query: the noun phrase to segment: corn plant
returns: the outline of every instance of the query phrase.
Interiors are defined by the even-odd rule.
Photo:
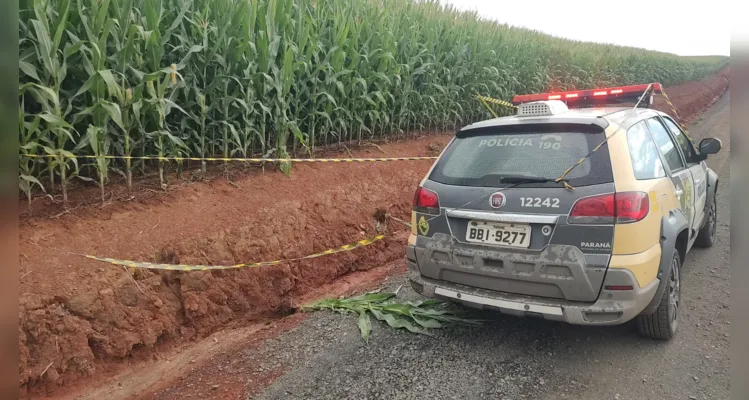
[[[115,20],[108,16],[110,0],[103,0],[99,2],[93,2],[88,5],[78,2],[78,17],[86,34],[87,42],[81,46],[82,59],[80,60],[89,76],[74,97],[87,94],[87,100],[90,105],[76,114],[76,122],[89,121],[84,138],[76,147],[77,152],[88,146],[95,159],[94,167],[97,173],[102,203],[105,198],[105,186],[110,168],[110,159],[105,157],[110,155],[111,139],[117,133],[110,133],[109,124],[111,118],[119,129],[119,134],[126,134],[119,105],[108,100],[112,97],[122,99],[122,91],[110,70],[106,69],[107,56],[106,51],[111,33],[115,25]]]
[[[168,186],[168,169],[175,164],[178,175],[185,166],[178,160],[172,165],[169,157],[222,158],[255,156],[287,158],[300,152],[310,154],[318,147],[407,135],[417,131],[443,131],[490,116],[473,95],[478,94],[509,100],[514,94],[654,82],[668,86],[706,76],[728,63],[725,57],[687,57],[626,47],[570,41],[481,19],[475,12],[462,12],[433,0],[22,0],[19,6],[19,94],[23,100],[18,114],[24,151],[42,158],[19,157],[23,193],[35,191],[54,193],[61,189],[66,204],[69,182],[77,177],[97,184],[103,193],[114,172],[120,174],[131,191],[133,176],[157,168],[163,189]],[[137,160],[139,156],[163,157],[156,162]],[[205,176],[210,164],[202,160],[199,171]],[[291,164],[283,162],[280,170],[290,174]],[[501,116],[512,111],[499,109]]]
[[[142,106],[142,99],[143,87],[129,81],[128,74],[130,67],[139,70],[143,66],[137,54],[138,26],[132,23],[137,17],[137,13],[133,7],[134,0],[124,0],[117,6],[113,7],[111,16],[118,22],[113,26],[111,36],[115,51],[115,55],[113,69],[115,78],[108,82],[110,93],[116,99],[121,112],[122,134],[113,136],[113,143],[116,153],[126,157],[124,161],[124,173],[115,168],[112,169],[124,175],[128,192],[132,195],[132,174],[133,164],[131,158],[141,136],[137,133],[140,128],[140,110]]]
[[[78,172],[78,162],[67,148],[69,143],[75,143],[77,134],[76,129],[66,120],[72,111],[72,106],[64,97],[66,90],[62,87],[68,74],[67,59],[79,51],[83,43],[74,35],[67,31],[68,42],[63,42],[70,13],[70,0],[63,0],[54,5],[48,0],[34,0],[30,5],[33,17],[28,20],[29,24],[21,23],[21,46],[22,56],[18,66],[27,78],[21,86],[21,93],[28,91],[35,101],[34,109],[43,122],[34,141],[43,149],[48,164],[49,188],[54,191],[56,176],[58,172],[63,196],[63,203],[67,208],[67,187],[70,180]],[[75,172],[69,172],[72,163]]]
[[[358,325],[362,337],[365,341],[369,340],[372,328],[370,315],[396,329],[405,329],[411,332],[420,334],[431,335],[430,329],[436,329],[452,325],[462,325],[477,326],[481,325],[481,320],[470,318],[464,313],[454,308],[447,307],[446,303],[433,299],[414,301],[399,302],[395,300],[397,292],[388,292],[374,291],[350,298],[324,299],[316,301],[302,307],[301,310],[306,312],[326,309],[345,314],[353,314],[358,315]]]
[[[32,213],[32,193],[35,186],[44,192],[46,191],[42,183],[35,177],[36,173],[35,170],[39,164],[36,159],[19,156],[19,188],[26,196],[28,203],[29,212]],[[32,121],[27,121],[24,111],[23,97],[22,95],[20,101],[19,120],[20,146],[21,150],[27,153],[36,154],[40,145],[31,139],[38,134],[41,121],[39,116],[34,117]]]

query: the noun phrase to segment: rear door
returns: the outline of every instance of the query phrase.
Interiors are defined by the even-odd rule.
[[[470,271],[445,263],[423,272],[428,277],[500,291],[576,301],[596,301],[611,254],[613,238],[613,220],[595,224],[570,224],[567,215],[579,199],[614,193],[613,177],[607,145],[603,146],[565,176],[576,190],[567,190],[561,183],[549,182],[519,183],[511,180],[523,177],[557,179],[606,138],[602,128],[592,124],[556,124],[546,123],[487,128],[457,136],[436,164],[424,187],[438,193],[440,205],[445,212],[447,222],[443,234],[452,236],[454,261],[465,255],[464,262],[480,264],[478,269]],[[536,263],[535,256],[543,253],[549,245],[558,245],[556,254]],[[469,274],[483,274],[475,278]]]
[[[707,166],[705,162],[697,160],[697,153],[691,141],[684,132],[674,120],[667,116],[661,116],[679,147],[686,165],[693,177],[695,197],[694,212],[695,216],[692,228],[698,231],[705,217],[705,208],[707,197]]]
[[[695,211],[696,207],[697,199],[694,179],[690,170],[687,166],[679,148],[679,144],[671,134],[661,118],[657,117],[652,117],[646,120],[646,121],[655,142],[663,159],[668,173],[674,186],[675,194],[688,221],[690,227],[694,228],[697,216]]]

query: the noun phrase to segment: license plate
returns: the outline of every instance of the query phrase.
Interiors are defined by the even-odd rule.
[[[522,224],[512,224],[478,221],[469,221],[466,236],[466,241],[474,243],[501,245],[503,246],[527,248],[530,244],[531,226]]]

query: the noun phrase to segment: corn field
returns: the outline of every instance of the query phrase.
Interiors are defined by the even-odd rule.
[[[19,120],[21,152],[41,157],[19,156],[20,188],[30,200],[34,192],[61,193],[65,202],[71,181],[82,180],[103,187],[119,174],[130,190],[134,176],[158,170],[162,188],[168,186],[166,171],[183,171],[182,161],[138,161],[126,157],[287,157],[298,154],[308,155],[320,146],[409,134],[421,130],[446,130],[490,115],[472,96],[477,93],[505,100],[518,93],[654,82],[670,85],[706,76],[728,62],[688,60],[672,55],[631,48],[575,42],[479,19],[476,14],[460,12],[432,0],[20,0],[19,45],[20,49]],[[198,172],[205,173],[209,165],[203,160]],[[289,174],[290,164],[283,163],[280,168]]]

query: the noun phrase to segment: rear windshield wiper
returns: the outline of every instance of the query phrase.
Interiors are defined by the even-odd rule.
[[[499,181],[502,183],[541,183],[552,182],[556,180],[551,178],[530,176],[518,175],[517,176],[511,175],[501,177]]]

